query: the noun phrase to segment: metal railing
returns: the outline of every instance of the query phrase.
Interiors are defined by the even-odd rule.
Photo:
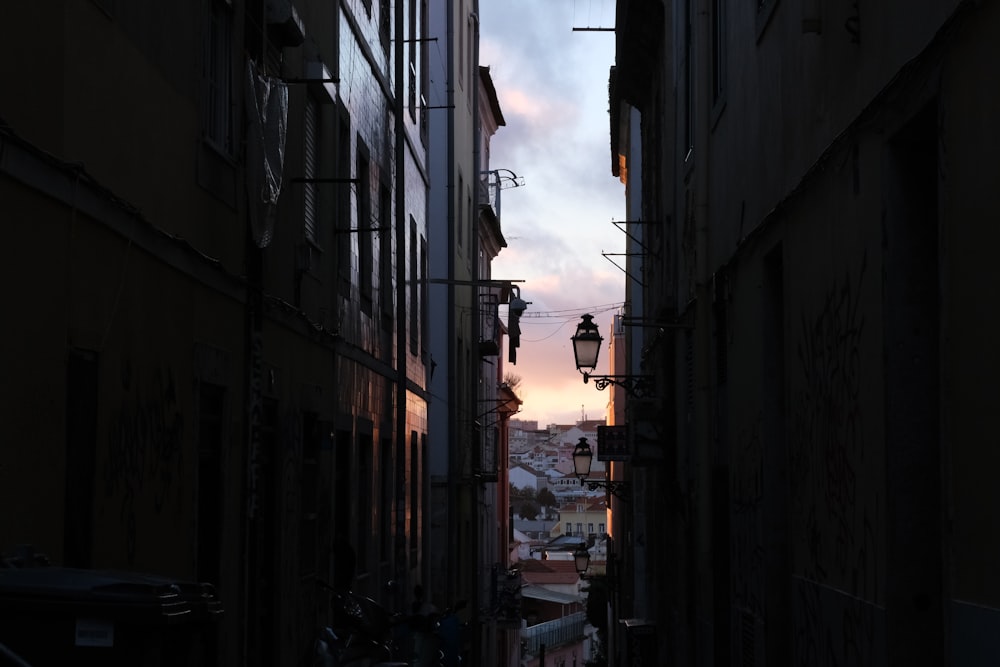
[[[580,641],[584,639],[585,612],[578,612],[559,619],[541,623],[522,629],[521,634],[522,644],[529,654],[538,654],[541,645],[552,647]]]

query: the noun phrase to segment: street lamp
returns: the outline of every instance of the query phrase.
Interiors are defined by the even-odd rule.
[[[590,554],[586,547],[586,544],[580,542],[573,554],[575,563],[576,570],[582,579],[589,567]]]
[[[595,480],[587,478],[590,474],[593,457],[587,438],[581,437],[573,452],[574,474],[580,481],[581,485],[585,485],[592,491],[604,487],[608,493],[622,500],[629,500],[630,486],[628,482],[611,480]]]
[[[602,340],[597,326],[593,321],[593,315],[585,314],[578,325],[575,333],[571,338],[573,345],[576,368],[582,373],[585,384],[592,378],[598,390],[603,390],[612,384],[622,387],[631,396],[639,398],[653,395],[656,391],[652,376],[644,375],[591,375],[596,366]]]

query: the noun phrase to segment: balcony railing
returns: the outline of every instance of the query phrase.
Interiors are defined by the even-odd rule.
[[[552,647],[576,642],[584,640],[585,612],[578,612],[559,619],[542,623],[522,629],[521,634],[522,643],[528,653],[534,655],[539,653],[541,645]]]

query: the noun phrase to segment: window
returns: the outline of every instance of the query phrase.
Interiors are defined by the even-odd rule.
[[[583,535],[583,524],[581,523],[577,523],[576,526],[576,534],[579,535]]]
[[[694,59],[692,13],[692,0],[685,0],[684,7],[684,65],[683,72],[684,106],[683,141],[686,152],[685,161],[692,156],[694,149],[694,93],[693,89],[694,77]]]
[[[418,350],[419,300],[418,266],[417,261],[417,228],[415,219],[410,215],[409,252],[409,277],[410,287],[409,294],[410,298],[409,309],[409,330],[410,350],[412,354],[417,354]]]
[[[372,188],[370,155],[367,147],[359,136],[357,148],[357,163],[358,217],[356,230],[358,239],[358,277],[362,310],[371,314],[373,279],[373,238],[375,223],[372,218],[371,201]]]
[[[726,82],[726,22],[726,0],[713,0],[712,25],[712,84],[713,106],[719,105],[723,100]]]
[[[420,129],[421,140],[426,144],[428,137],[428,117],[427,102],[429,91],[428,41],[426,41],[429,31],[427,0],[421,0],[420,33],[420,99],[421,108]]]
[[[395,441],[393,481],[394,487],[392,500],[393,516],[393,533],[401,550],[405,548],[407,528],[406,503],[407,494],[406,477],[407,444],[404,438],[399,438]],[[417,436],[415,431],[411,431],[410,442],[415,444]]]
[[[380,0],[379,5],[380,10],[379,15],[379,34],[382,47],[384,52],[388,55],[391,41],[390,37],[391,29],[391,13],[390,0]]]
[[[354,188],[351,181],[352,130],[350,118],[343,106],[338,120],[337,171],[336,175],[337,217],[336,225],[337,237],[337,258],[340,295],[346,297],[350,296],[352,235],[351,231],[351,195]]]
[[[391,556],[392,533],[393,478],[392,441],[388,438],[382,438],[380,444],[379,462],[380,480],[380,501],[377,510],[379,516],[378,527],[379,553],[381,562],[388,562]]]
[[[319,174],[318,162],[320,153],[319,144],[321,130],[319,105],[311,96],[307,96],[304,110],[303,131],[304,136],[303,157],[303,175],[306,180],[303,186],[303,209],[304,235],[307,240],[313,243],[317,243],[317,184],[309,181],[317,178]]]
[[[465,212],[460,203],[462,194],[464,191],[464,178],[462,174],[459,174],[458,189],[458,197],[456,198],[459,203],[457,206],[458,214],[456,222],[457,230],[457,245],[460,250],[463,246],[463,236],[465,224]]]
[[[464,217],[467,228],[467,237],[469,241],[469,255],[470,261],[477,250],[476,244],[478,239],[473,238],[473,219],[475,214],[472,203],[471,189],[467,185],[466,192],[466,204]]]
[[[594,524],[592,523],[588,523],[588,534],[593,534],[594,532]]]
[[[605,525],[604,523],[599,523],[598,526],[598,533],[601,534],[606,534]]]
[[[457,51],[459,63],[459,87],[464,89],[465,69],[466,65],[464,56],[465,52],[466,28],[466,23],[460,19],[458,20],[459,28],[459,47]],[[459,17],[465,15],[464,6],[464,1],[460,1]]]
[[[391,329],[394,315],[393,306],[392,237],[392,231],[393,227],[391,214],[392,206],[390,188],[384,183],[380,181],[379,204],[379,270],[380,280],[379,291],[384,327]]]
[[[416,122],[417,78],[417,52],[418,42],[416,8],[416,0],[409,0],[408,5],[408,77],[408,91],[409,113],[412,122]]]
[[[420,258],[419,271],[420,279],[419,298],[420,338],[420,350],[422,354],[426,352],[426,345],[429,338],[428,295],[429,290],[428,283],[428,262],[427,241],[421,234],[420,241]]]
[[[573,533],[573,526],[572,522],[567,522],[566,525],[565,531],[567,535],[572,535]]]
[[[204,67],[205,93],[204,125],[203,130],[204,138],[225,154],[232,153],[232,135],[233,131],[232,110],[232,40],[233,20],[232,11],[228,3],[218,0],[211,0],[209,4],[208,26]]]
[[[466,42],[466,53],[464,61],[469,64],[469,84],[467,88],[467,96],[470,106],[475,104],[475,96],[478,91],[478,75],[477,64],[474,57],[474,46],[478,39],[478,28],[477,19],[470,13],[467,18],[468,26],[468,36]]]

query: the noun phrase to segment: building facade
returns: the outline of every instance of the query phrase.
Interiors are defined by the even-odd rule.
[[[488,67],[479,66],[479,17],[477,0],[450,0],[430,4],[431,37],[439,42],[430,65],[433,72],[429,106],[431,191],[428,205],[432,239],[430,264],[435,270],[428,280],[431,336],[430,420],[433,436],[429,452],[431,529],[430,576],[437,606],[444,607],[462,599],[468,603],[463,619],[470,625],[466,658],[477,664],[491,666],[508,654],[509,636],[498,628],[498,576],[507,570],[508,548],[506,420],[516,411],[517,394],[504,384],[502,351],[507,333],[499,309],[518,297],[520,288],[492,275],[492,261],[506,245],[501,229],[500,194],[505,181],[490,163],[490,140],[505,122]]]
[[[4,63],[0,70],[0,218],[11,242],[3,257],[4,274],[16,288],[2,350],[9,371],[1,389],[5,447],[0,455],[0,493],[9,508],[0,521],[1,551],[29,543],[55,565],[142,572],[211,584],[225,609],[206,642],[206,665],[297,665],[308,659],[327,613],[324,585],[343,579],[392,610],[402,610],[409,587],[422,578],[428,421],[426,296],[417,286],[427,273],[427,110],[418,103],[427,83],[424,4],[381,1],[208,0],[166,7],[101,0],[11,7],[0,27]],[[21,57],[38,47],[23,26],[44,24],[53,32],[38,60]],[[343,543],[354,553],[355,568],[342,565]]]
[[[628,345],[637,368],[654,376],[658,391],[651,405],[630,400],[625,413],[633,435],[635,508],[657,509],[635,519],[635,535],[646,533],[645,563],[630,562],[631,544],[623,545],[623,586],[637,589],[629,610],[644,632],[620,646],[622,660],[641,652],[655,662],[687,665],[988,664],[996,654],[995,629],[1000,621],[1000,582],[994,569],[997,543],[988,529],[996,502],[987,412],[998,362],[991,340],[999,324],[983,298],[999,280],[989,261],[1000,204],[987,185],[1000,177],[993,155],[1000,141],[995,118],[1000,102],[988,63],[997,61],[1000,7],[988,2],[853,3],[618,0],[616,65],[611,74],[613,172],[627,182],[631,233],[642,242],[626,312],[657,326],[637,328]],[[642,599],[639,588],[663,593]]]

